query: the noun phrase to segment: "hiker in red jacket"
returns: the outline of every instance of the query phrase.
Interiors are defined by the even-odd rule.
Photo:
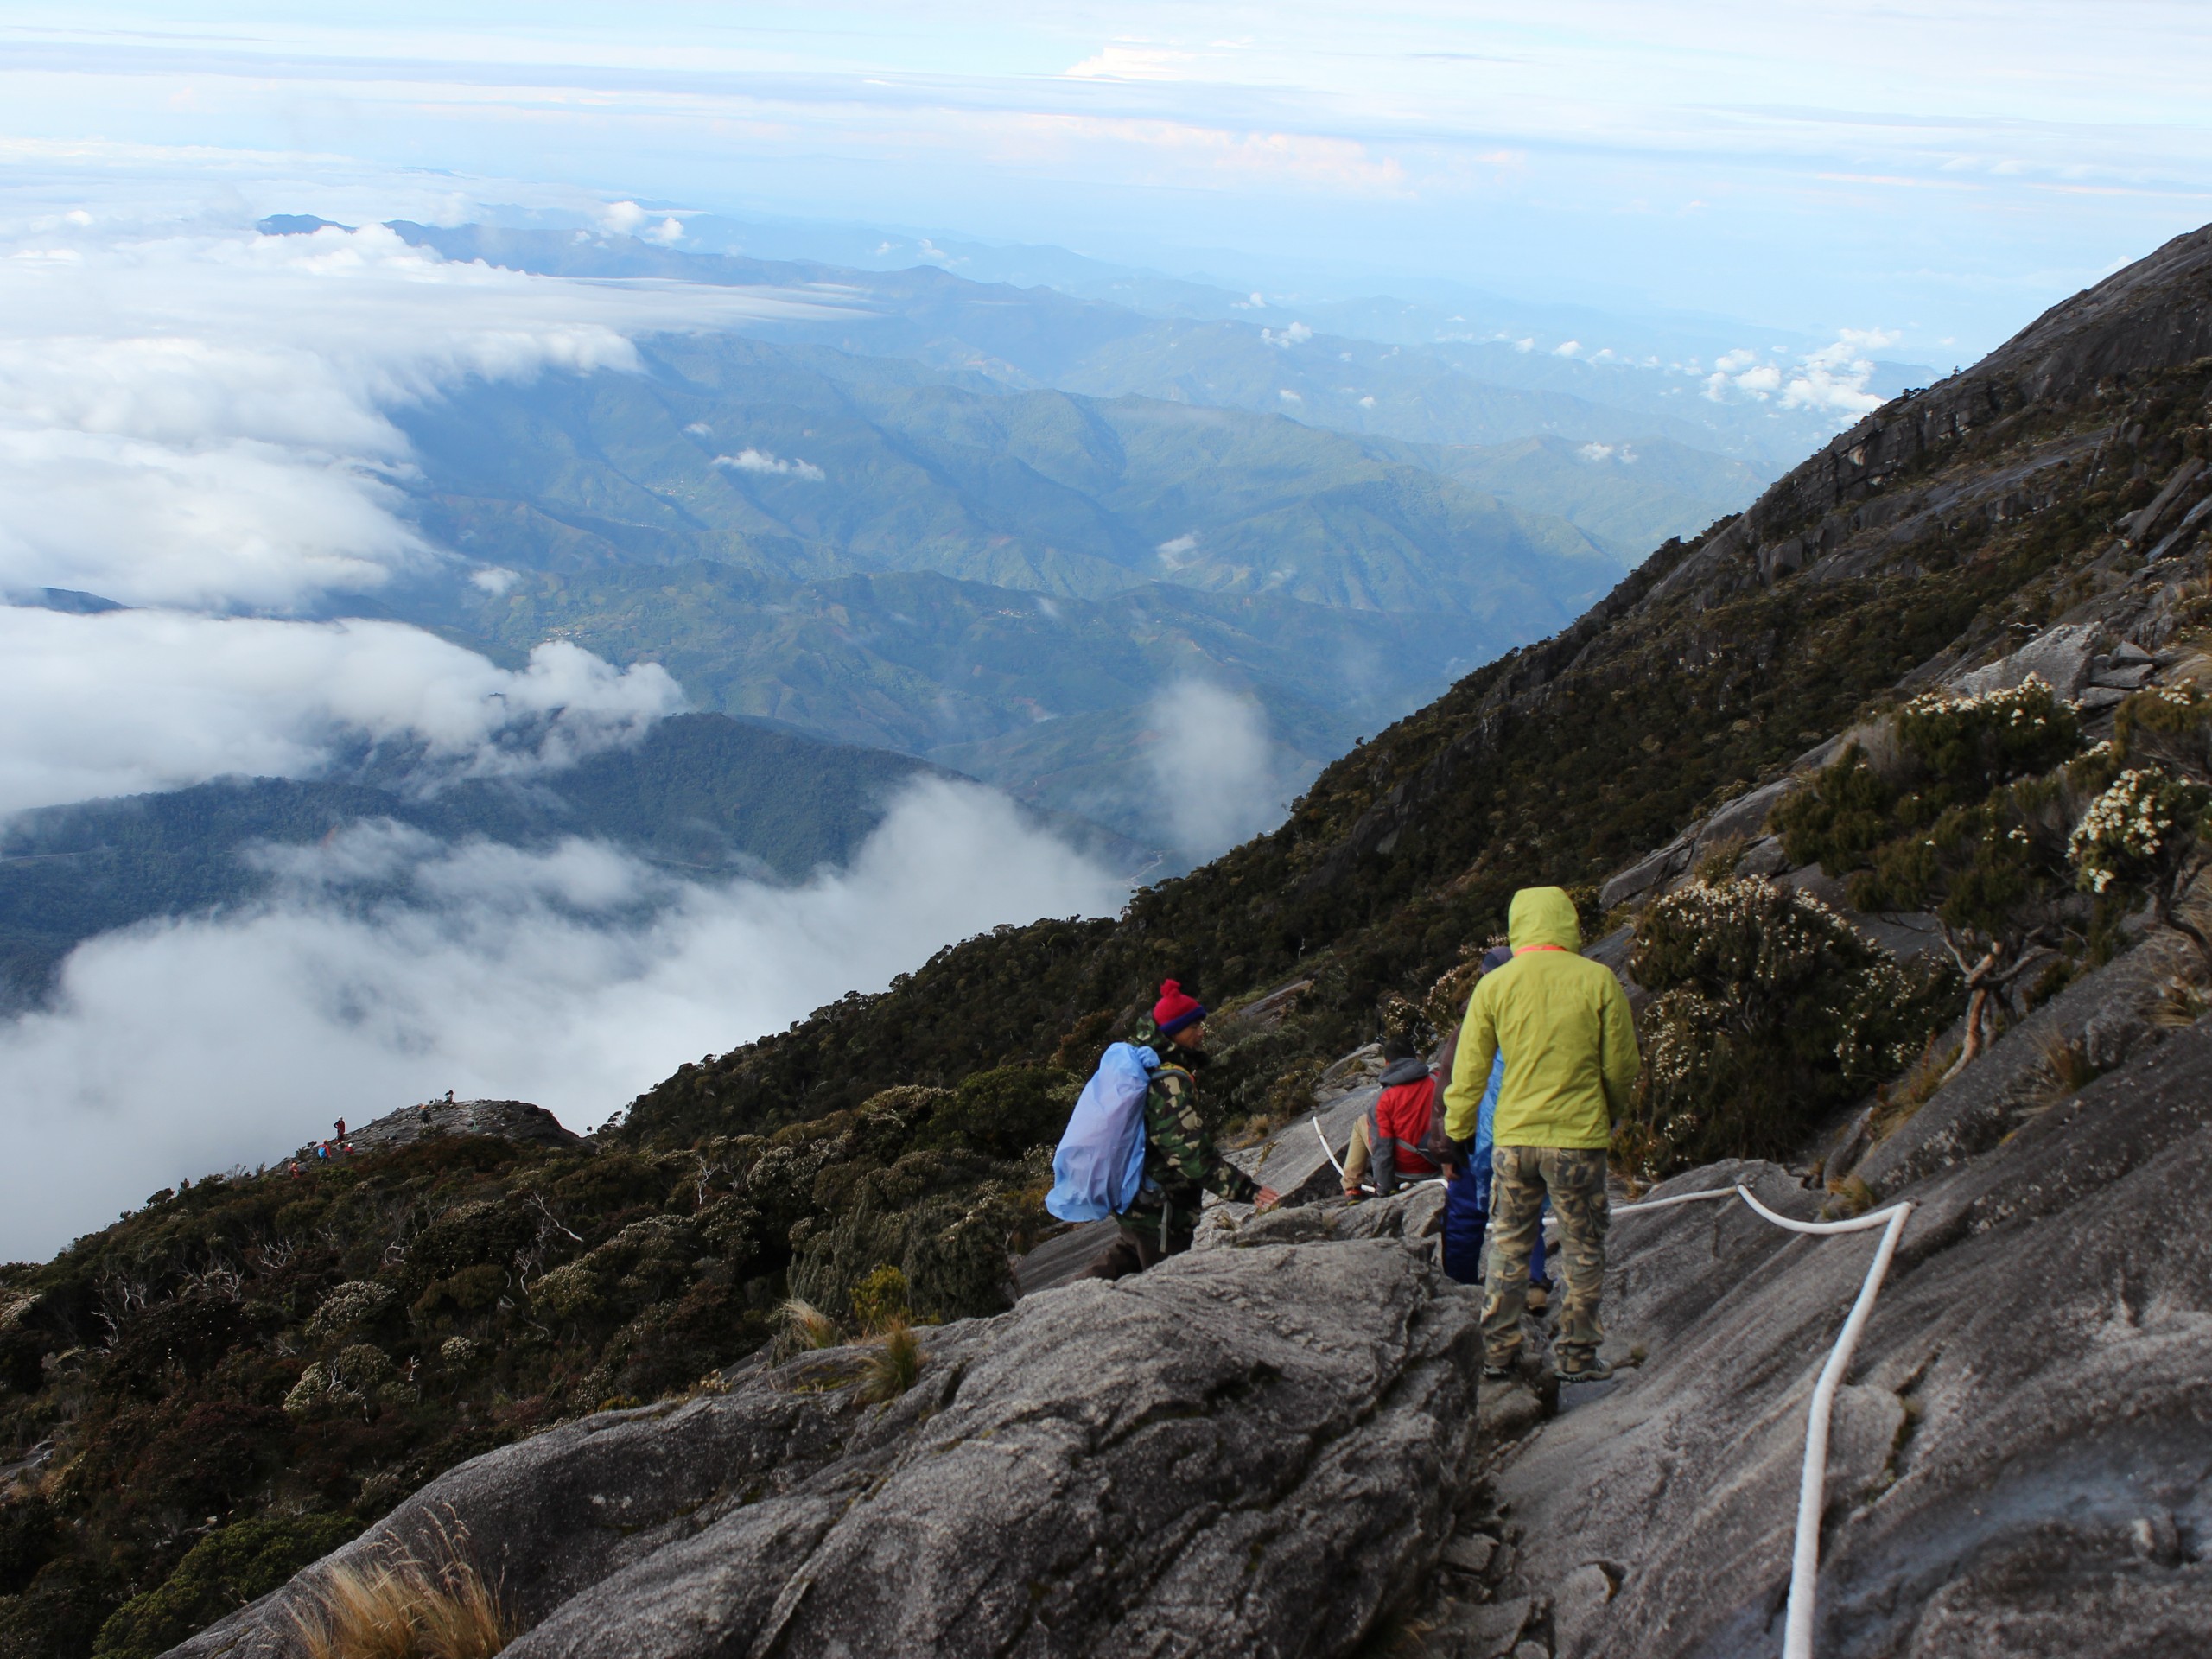
[[[1433,1141],[1438,1079],[1410,1039],[1393,1036],[1383,1044],[1382,1093],[1354,1129],[1344,1162],[1344,1187],[1346,1197],[1359,1197],[1372,1160],[1376,1192],[1387,1194],[1399,1181],[1427,1179],[1440,1174],[1440,1166],[1421,1150],[1424,1141]]]

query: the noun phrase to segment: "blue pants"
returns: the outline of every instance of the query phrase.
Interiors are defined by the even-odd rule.
[[[1473,1285],[1484,1282],[1478,1263],[1488,1219],[1487,1208],[1491,1172],[1486,1166],[1478,1178],[1471,1169],[1462,1165],[1447,1184],[1443,1227],[1443,1263],[1446,1275],[1458,1283]],[[1540,1225],[1530,1262],[1530,1283],[1548,1283],[1542,1232]]]

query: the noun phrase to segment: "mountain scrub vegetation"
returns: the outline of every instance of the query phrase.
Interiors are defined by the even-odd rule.
[[[1199,1096],[1232,1141],[1307,1110],[1322,1066],[1386,1032],[1433,1037],[1519,887],[1556,883],[1577,895],[1586,931],[1645,991],[1643,1097],[1615,1151],[1622,1175],[1647,1179],[1717,1158],[1806,1155],[1827,1119],[1860,1105],[1909,1112],[1914,1090],[2162,919],[2187,933],[2212,764],[2212,709],[2191,686],[2212,623],[2199,509],[2167,485],[2212,455],[2212,232],[2198,232],[2050,315],[1974,370],[1869,415],[1736,517],[1662,546],[1573,623],[1482,668],[1325,767],[1281,824],[1196,870],[1138,892],[1121,916],[1010,925],[944,949],[880,994],[852,994],[782,1032],[683,1065],[587,1142],[551,1146],[454,1135],[289,1168],[240,1169],[162,1193],[47,1262],[0,1269],[0,1656],[149,1655],[267,1589],[461,1459],[601,1409],[717,1392],[747,1354],[873,1333],[893,1374],[891,1333],[1007,1306],[1010,1258],[1046,1235],[1049,1146],[1104,1041],[1129,1033],[1160,979],[1178,976],[1217,1010]],[[1965,690],[1960,681],[2068,626],[2082,630],[2078,674]],[[1037,419],[1166,450],[1167,416],[1059,400]],[[1915,917],[1942,946],[1906,963],[1862,926]],[[1622,896],[1618,880],[1660,849],[1679,849],[1681,867]],[[1142,540],[1070,511],[1108,563]],[[1260,996],[1296,984],[1287,1016],[1239,1019]],[[1684,837],[1758,799],[1740,836]],[[2099,632],[2140,640],[2141,673]]]

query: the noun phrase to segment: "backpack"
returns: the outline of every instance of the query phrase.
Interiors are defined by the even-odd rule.
[[[1368,1109],[1366,1118],[1373,1180],[1377,1194],[1386,1196],[1394,1192],[1399,1175],[1397,1165],[1400,1148],[1422,1159],[1440,1170],[1452,1160],[1452,1152],[1446,1131],[1445,1081],[1449,1072],[1424,1067],[1420,1076],[1427,1078],[1432,1091],[1429,1120],[1419,1141],[1411,1143],[1384,1133],[1380,1122],[1380,1095]],[[1396,1084],[1389,1084],[1385,1072],[1386,1088],[1408,1086],[1420,1079],[1410,1076]]]
[[[1161,1064],[1159,1056],[1149,1047],[1118,1042],[1108,1047],[1076,1103],[1053,1159],[1054,1184],[1045,1202],[1052,1215],[1068,1222],[1096,1221],[1128,1210],[1142,1183],[1145,1146],[1144,1101],[1150,1086],[1150,1073]]]

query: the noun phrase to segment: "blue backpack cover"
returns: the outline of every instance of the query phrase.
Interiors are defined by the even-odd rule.
[[[1118,1042],[1107,1048],[1092,1078],[1084,1085],[1056,1152],[1053,1165],[1055,1184],[1044,1202],[1053,1216],[1068,1222],[1096,1221],[1127,1210],[1137,1196],[1142,1179],[1145,1138],[1143,1106],[1152,1072],[1161,1062],[1151,1048]]]

